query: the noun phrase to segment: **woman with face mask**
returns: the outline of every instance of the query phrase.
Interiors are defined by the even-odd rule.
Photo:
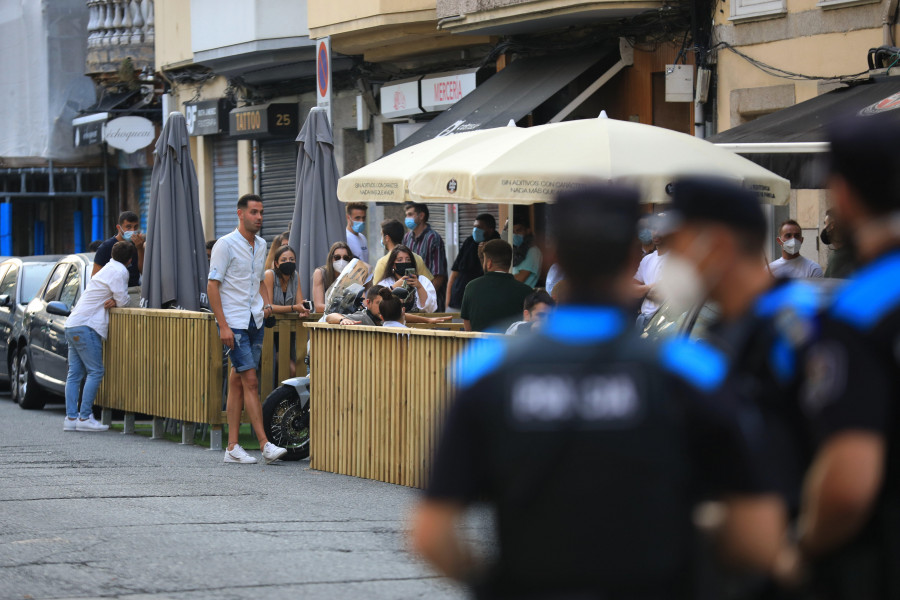
[[[431,281],[426,277],[417,273],[413,275],[407,275],[407,270],[416,271],[416,264],[413,260],[413,253],[407,246],[397,245],[390,253],[385,271],[386,275],[378,284],[392,289],[404,286],[409,292],[409,299],[406,304],[407,311],[424,312],[435,312],[438,308],[436,291]]]
[[[335,242],[331,247],[327,257],[325,265],[318,267],[313,274],[313,301],[316,312],[325,312],[325,293],[342,271],[355,257],[346,242]]]
[[[273,269],[267,270],[264,276],[264,283],[272,300],[272,307],[273,313],[284,314],[295,313],[301,316],[308,316],[309,312],[303,305],[304,300],[301,286],[296,269],[296,257],[294,251],[288,246],[284,245],[277,249],[273,256]],[[296,351],[295,334],[291,333],[290,356],[290,376],[294,378],[296,371]],[[276,332],[276,349],[278,344]]]

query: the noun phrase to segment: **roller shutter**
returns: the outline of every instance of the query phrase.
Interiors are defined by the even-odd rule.
[[[238,221],[236,213],[236,206],[239,195],[238,178],[238,162],[237,141],[222,137],[214,141],[212,145],[213,153],[213,179],[215,231],[216,239],[231,232],[237,227]]]
[[[267,141],[261,144],[260,192],[264,202],[264,220],[261,234],[269,243],[277,235],[287,230],[292,217],[295,201],[296,167],[298,147],[294,140]]]

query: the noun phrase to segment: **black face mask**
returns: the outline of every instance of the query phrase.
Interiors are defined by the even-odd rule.
[[[820,234],[820,240],[821,240],[823,244],[828,245],[831,243],[831,239],[829,231],[825,228]]]
[[[296,270],[296,262],[286,262],[278,265],[278,269],[283,276],[290,277]]]
[[[409,262],[397,262],[394,267],[396,274],[403,278],[406,274],[406,269],[414,269],[413,263]]]

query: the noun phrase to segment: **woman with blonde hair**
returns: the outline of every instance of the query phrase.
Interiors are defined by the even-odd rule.
[[[280,248],[289,244],[289,230],[283,233],[276,236],[271,243],[265,264],[265,269],[273,269],[274,267],[275,254],[278,250]]]

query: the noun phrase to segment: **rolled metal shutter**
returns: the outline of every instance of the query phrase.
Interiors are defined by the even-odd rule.
[[[287,230],[292,218],[295,202],[296,168],[298,146],[294,140],[267,141],[261,144],[260,190],[264,205],[264,213],[263,228],[261,234],[267,242],[271,242],[275,236]]]
[[[222,137],[214,141],[212,146],[213,152],[213,178],[215,233],[216,239],[231,232],[237,227],[238,221],[236,211],[236,206],[239,195],[238,174],[238,162],[237,141]]]

